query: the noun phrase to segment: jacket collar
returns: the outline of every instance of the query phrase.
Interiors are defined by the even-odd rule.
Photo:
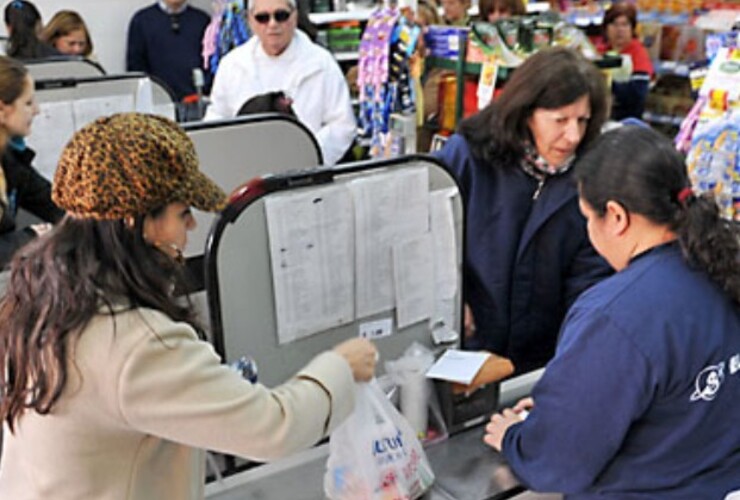
[[[290,43],[283,53],[275,57],[269,56],[265,53],[258,38],[253,36],[254,44],[251,51],[251,55],[254,63],[261,64],[269,64],[273,62],[290,65],[290,75],[287,77],[294,76],[299,81],[321,70],[321,66],[316,60],[313,44],[306,34],[297,29]],[[245,66],[252,64],[248,61],[242,61]],[[297,61],[301,64],[290,64]]]

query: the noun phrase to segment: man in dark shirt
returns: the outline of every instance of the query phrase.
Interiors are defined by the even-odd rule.
[[[192,74],[194,68],[204,68],[201,55],[203,34],[211,19],[206,13],[187,4],[187,0],[160,0],[156,3],[136,12],[130,23],[128,33],[126,67],[128,71],[143,71],[163,81],[173,93],[178,102],[185,96],[196,92]]]

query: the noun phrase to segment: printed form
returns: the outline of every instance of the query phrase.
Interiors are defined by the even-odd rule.
[[[430,193],[430,224],[432,236],[432,245],[434,256],[434,301],[432,317],[430,322],[434,339],[437,343],[453,341],[459,333],[454,330],[456,315],[460,312],[455,299],[458,292],[458,266],[457,243],[453,210],[453,201],[458,195],[457,187],[443,190],[438,190]]]
[[[434,292],[434,282],[433,249],[431,233],[428,232],[420,236],[404,240],[393,246],[393,266],[396,303],[396,322],[399,329],[430,317],[433,308]]]
[[[283,344],[354,320],[353,217],[351,193],[344,186],[330,186],[268,197],[265,202],[279,344]]]
[[[394,265],[393,246],[404,240],[424,235],[429,231],[429,175],[426,166],[383,173],[352,181],[348,183],[354,201],[355,225],[356,313],[359,318],[392,309],[396,304],[394,289]],[[405,262],[405,258],[413,252],[400,251],[396,267],[414,264]],[[398,275],[408,276],[411,270],[399,270]],[[420,273],[428,266],[428,262],[420,262]]]

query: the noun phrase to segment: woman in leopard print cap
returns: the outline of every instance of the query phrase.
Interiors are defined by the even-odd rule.
[[[27,499],[194,499],[203,497],[204,455],[199,449],[209,449],[259,460],[271,459],[314,444],[352,410],[355,380],[368,380],[374,372],[376,350],[367,340],[353,339],[317,356],[291,380],[273,390],[245,380],[223,363],[202,336],[189,303],[171,296],[172,285],[181,270],[180,258],[188,232],[196,225],[189,207],[215,212],[225,205],[225,194],[199,170],[194,145],[177,124],[163,118],[138,114],[120,114],[98,120],[78,131],[62,152],[51,196],[68,214],[51,232],[27,246],[13,262],[8,294],[0,303],[0,413],[6,433],[0,472],[0,498]]]

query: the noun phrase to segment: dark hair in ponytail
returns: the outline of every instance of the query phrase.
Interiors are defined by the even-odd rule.
[[[42,42],[39,40],[37,31],[41,25],[41,16],[38,10],[34,4],[25,0],[13,0],[6,7],[4,13],[4,20],[9,32],[7,51],[8,56],[20,59],[29,59],[43,57],[43,53]]]
[[[575,166],[575,176],[579,183],[581,196],[599,215],[603,215],[609,200],[617,201],[629,211],[640,214],[657,224],[666,225],[676,234],[684,254],[691,265],[704,271],[736,302],[740,303],[740,229],[731,222],[720,217],[719,209],[712,195],[706,194],[695,196],[687,189],[690,184],[684,160],[667,138],[653,130],[641,127],[625,126],[602,135]]]

